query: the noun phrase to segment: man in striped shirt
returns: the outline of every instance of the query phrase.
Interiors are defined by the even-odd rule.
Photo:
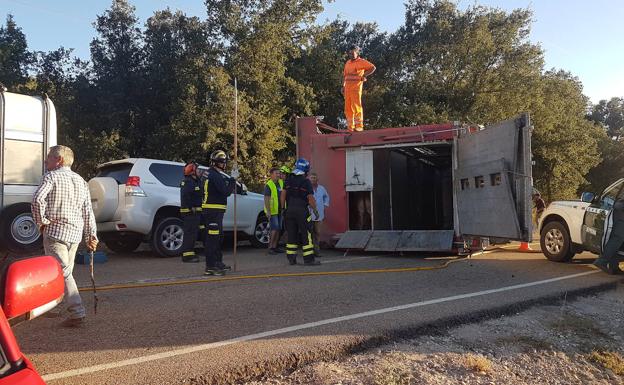
[[[80,327],[84,322],[86,314],[77,286],[72,274],[76,254],[79,244],[83,240],[89,250],[95,250],[98,243],[96,232],[96,224],[87,183],[77,174],[70,170],[74,159],[73,151],[65,146],[58,145],[51,148],[48,154],[46,164],[48,172],[44,175],[41,183],[34,195],[32,203],[32,211],[33,217],[43,236],[44,249],[46,254],[55,256],[62,265],[65,281],[65,296],[68,306],[69,317],[61,325],[67,327]]]

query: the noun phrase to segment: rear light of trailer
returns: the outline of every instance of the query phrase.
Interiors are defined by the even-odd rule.
[[[140,177],[136,176],[128,176],[125,186],[125,195],[128,196],[145,197],[147,196],[144,190],[140,186]]]

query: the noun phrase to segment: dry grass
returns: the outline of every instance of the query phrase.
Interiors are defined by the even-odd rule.
[[[617,375],[624,375],[624,359],[620,353],[609,351],[593,351],[589,356],[590,360],[603,366],[603,367],[612,371]]]
[[[492,371],[492,362],[485,357],[481,355],[468,354],[466,357],[464,362],[465,366],[474,371],[479,373],[483,373],[487,374]]]
[[[373,372],[374,382],[375,385],[407,385],[411,384],[414,378],[411,372],[407,366],[399,361],[397,362],[392,362],[385,360],[376,365]]]

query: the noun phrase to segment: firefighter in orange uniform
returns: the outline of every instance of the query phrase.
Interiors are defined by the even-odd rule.
[[[348,52],[349,60],[345,63],[343,75],[344,79],[342,90],[345,101],[345,114],[349,131],[363,131],[363,119],[362,94],[363,84],[366,80],[376,69],[374,65],[359,56],[360,49],[356,46],[351,46]]]

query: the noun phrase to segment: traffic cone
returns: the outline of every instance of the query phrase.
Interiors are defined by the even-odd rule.
[[[531,247],[530,247],[529,243],[525,242],[521,242],[520,246],[518,250],[519,251],[532,251]]]

